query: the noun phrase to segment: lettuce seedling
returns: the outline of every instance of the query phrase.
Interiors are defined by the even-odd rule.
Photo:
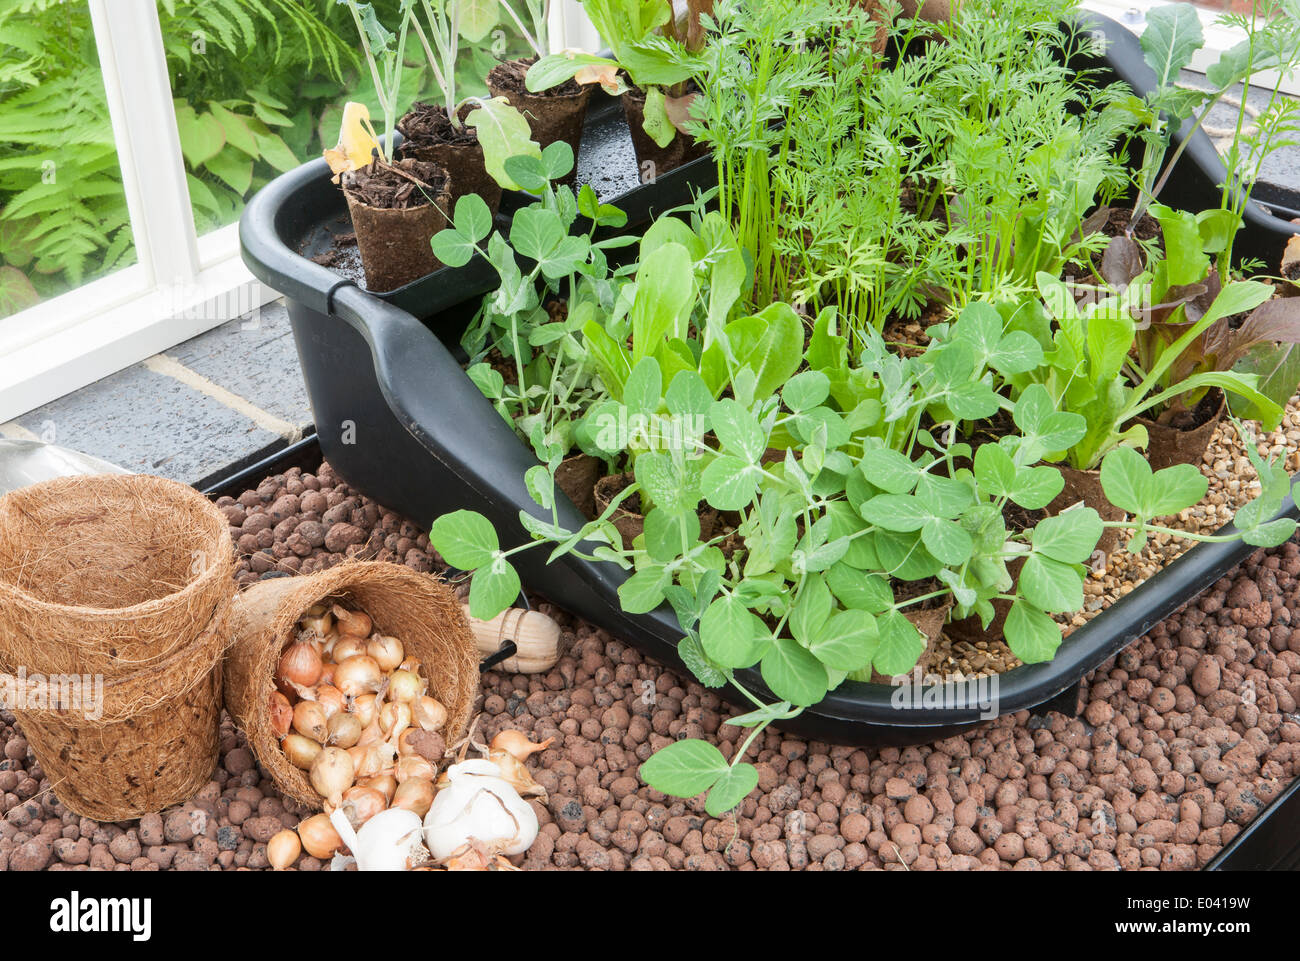
[[[505,163],[508,158],[518,156],[541,157],[541,147],[531,139],[531,130],[527,119],[503,97],[457,99],[456,82],[456,64],[461,36],[477,37],[483,35],[495,23],[494,4],[472,3],[461,0],[419,0],[427,23],[423,26],[413,6],[409,16],[411,24],[422,47],[434,78],[443,96],[444,109],[453,130],[468,126],[475,130],[484,155],[484,166],[493,179],[506,190],[522,189],[506,172]],[[475,107],[462,122],[459,112],[464,103],[473,103]]]
[[[685,17],[679,23],[671,0],[581,0],[584,9],[613,54],[613,59],[572,51],[544,56],[529,70],[526,81],[529,91],[546,90],[572,78],[581,83],[599,82],[612,95],[622,94],[627,88],[617,74],[622,70],[646,95],[644,131],[661,147],[667,147],[679,130],[684,130],[692,98],[685,86],[692,74],[690,58],[702,48],[705,36],[704,24],[712,12],[714,0],[687,0]]]

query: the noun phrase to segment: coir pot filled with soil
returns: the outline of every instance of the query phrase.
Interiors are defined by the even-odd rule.
[[[952,607],[951,600],[941,603],[937,600],[925,604],[904,608],[902,612],[905,618],[915,627],[925,641],[925,647],[917,661],[917,666],[923,674],[928,673],[935,665],[937,644],[945,630],[945,625]],[[906,681],[911,675],[884,676],[872,670],[872,682],[895,686]]]
[[[503,97],[528,119],[533,138],[542,149],[557,141],[563,141],[569,144],[574,154],[576,171],[585,119],[593,87],[571,80],[550,89],[535,93],[528,91],[525,85],[525,78],[536,57],[499,62],[489,73],[486,82],[493,97]]]
[[[703,144],[699,144],[691,136],[678,131],[667,146],[660,147],[644,128],[644,117],[646,98],[644,91],[634,88],[622,94],[621,101],[628,125],[642,182],[652,182],[659,175],[707,154],[709,149]]]
[[[430,246],[432,236],[446,227],[451,206],[451,180],[444,168],[434,163],[407,158],[390,165],[379,161],[344,176],[343,189],[361,257],[367,286],[370,290],[385,291],[396,289],[437,270],[439,266]]]
[[[625,548],[630,550],[635,538],[644,532],[645,517],[640,511],[640,497],[635,495],[626,499],[616,508],[611,520],[622,537]],[[634,482],[634,477],[630,472],[602,477],[597,481],[594,491],[595,508],[597,515],[603,514],[619,494]]]
[[[500,204],[503,189],[486,170],[483,151],[475,129],[463,124],[464,119],[474,108],[467,103],[457,112],[462,123],[459,129],[451,124],[445,106],[417,101],[396,125],[404,140],[399,150],[403,157],[433,163],[446,170],[451,182],[450,191],[451,213],[459,197],[471,194],[478,194],[495,216]]]
[[[561,463],[555,473],[555,485],[568,497],[585,517],[593,520],[597,515],[595,493],[596,485],[600,479],[603,466],[599,459],[583,453],[578,453],[565,458]]]
[[[1105,496],[1102,488],[1099,470],[1080,470],[1064,464],[1054,464],[1060,471],[1064,480],[1064,490],[1046,507],[1047,515],[1056,516],[1071,508],[1081,504],[1097,511],[1103,521],[1123,521],[1127,516],[1124,511],[1114,506]],[[1103,557],[1107,557],[1120,545],[1121,535],[1119,528],[1108,527],[1103,530],[1095,551]]]
[[[1135,421],[1147,428],[1149,441],[1146,450],[1146,457],[1153,471],[1180,464],[1199,465],[1227,409],[1226,395],[1217,387],[1211,389],[1193,409],[1176,411],[1167,423],[1140,415]]]

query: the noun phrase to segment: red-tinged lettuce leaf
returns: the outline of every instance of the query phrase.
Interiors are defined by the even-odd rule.
[[[1285,405],[1300,384],[1300,346],[1289,344],[1280,349],[1272,344],[1258,344],[1246,352],[1233,369],[1241,373],[1258,375],[1257,387],[1260,393],[1281,405]],[[1264,420],[1264,411],[1247,399],[1230,393],[1228,397],[1230,409],[1235,416],[1245,419]]]

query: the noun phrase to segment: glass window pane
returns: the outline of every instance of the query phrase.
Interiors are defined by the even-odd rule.
[[[320,156],[323,148],[337,142],[343,104],[351,99],[366,102],[377,130],[383,119],[348,7],[333,0],[166,0],[158,9],[198,234],[236,221],[246,199],[277,174]],[[483,79],[495,60],[494,51],[508,57],[523,55],[523,42],[504,24],[477,43],[464,43],[458,71],[462,96],[486,94]],[[432,96],[432,80],[414,34],[408,38],[401,103],[404,110],[415,98]],[[395,32],[400,0],[371,0],[380,21]]]
[[[52,0],[0,1],[0,318],[136,261],[126,202],[87,2]]]

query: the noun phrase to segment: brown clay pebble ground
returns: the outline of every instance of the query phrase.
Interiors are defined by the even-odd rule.
[[[557,743],[528,764],[551,795],[548,804],[535,803],[542,825],[536,844],[516,861],[527,868],[736,869],[1193,869],[1204,865],[1283,789],[1300,767],[1300,630],[1291,630],[1300,609],[1300,545],[1262,552],[1090,676],[1080,718],[1019,712],[975,732],[918,748],[858,750],[767,732],[752,751],[760,783],[733,817],[709,818],[700,802],[668,799],[639,782],[637,766],[673,738],[704,737],[730,756],[740,738],[717,695],[647,660],[635,649],[541,601],[538,606],[562,624],[563,657],[551,672],[532,676],[484,674],[479,733],[488,738],[508,726]],[[204,870],[267,867],[266,840],[304,814],[277,793],[228,719],[223,721],[220,764],[211,782],[189,803],[131,823],[99,824],[72,814],[58,801],[9,713],[0,713],[0,869]],[[316,476],[291,470],[234,499],[220,499],[242,552],[239,581],[246,584],[277,569],[311,571],[355,555],[376,556],[427,571],[439,566],[417,526],[354,494],[324,465]],[[320,871],[322,862],[304,855],[297,867]]]

